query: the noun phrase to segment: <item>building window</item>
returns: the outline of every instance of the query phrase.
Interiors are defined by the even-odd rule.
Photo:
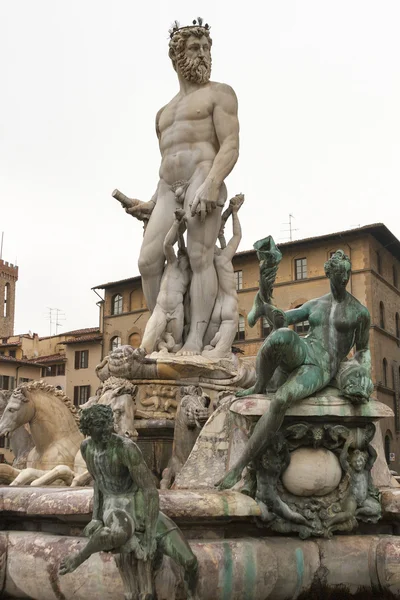
[[[111,338],[110,343],[110,350],[113,351],[120,347],[122,345],[121,343],[121,339],[119,336],[115,336]]]
[[[294,325],[294,330],[300,335],[305,335],[308,333],[309,329],[309,321],[305,320]],[[295,307],[295,309],[299,308],[303,305],[299,305]]]
[[[25,383],[27,383],[34,380],[30,379],[32,378],[21,377],[19,377],[18,382],[19,385]]]
[[[15,387],[15,377],[11,376],[0,375],[0,390],[13,390]]]
[[[117,315],[122,314],[123,303],[123,299],[121,294],[117,294],[112,297],[112,315]]]
[[[56,365],[57,369],[57,373],[55,373],[59,376],[64,376],[65,374],[65,364],[63,363],[61,364]]]
[[[399,340],[400,336],[400,320],[399,315],[396,311],[395,319],[396,335],[396,336]]]
[[[90,385],[87,385],[83,386],[74,386],[74,404],[75,406],[79,406],[87,402],[90,396]]]
[[[393,283],[394,287],[398,288],[398,274],[396,265],[393,265],[392,269],[393,277]]]
[[[57,364],[46,366],[42,368],[42,377],[48,377],[61,376],[65,375],[65,365],[64,363],[62,364]]]
[[[235,341],[245,340],[245,320],[243,316],[239,314],[238,326],[237,333],[236,331]]]
[[[294,326],[294,330],[300,335],[302,336],[307,334],[309,330],[309,323],[307,319],[306,321],[305,321],[298,323]]]
[[[387,368],[387,361],[385,357],[382,362],[382,382],[385,387],[388,387]]]
[[[10,436],[0,436],[0,448],[7,450],[10,449]]]
[[[50,365],[42,368],[42,377],[46,377],[55,376],[56,372],[56,365]]]
[[[266,338],[271,332],[271,326],[267,318],[264,316],[262,320],[262,337]]]
[[[307,258],[303,258],[295,259],[295,279],[298,280],[306,279],[307,277]]]
[[[83,350],[79,351],[75,351],[75,369],[83,369],[88,368],[88,361],[89,351],[87,350]]]
[[[243,289],[243,271],[241,270],[234,272],[236,290],[240,290]]]
[[[9,352],[9,356],[13,358],[16,358],[16,350],[10,350]]]
[[[381,301],[379,305],[379,317],[380,327],[383,329],[385,329],[385,310],[383,302]]]
[[[383,273],[382,272],[381,256],[379,251],[376,251],[376,261],[378,275],[379,274]]]

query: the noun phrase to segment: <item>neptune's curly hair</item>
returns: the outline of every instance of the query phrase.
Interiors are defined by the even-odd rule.
[[[107,405],[102,405],[98,404],[90,407],[81,411],[79,428],[81,432],[85,435],[90,435],[91,427],[100,425],[105,428],[109,427],[113,427],[114,420],[113,419],[113,413],[111,407]]]

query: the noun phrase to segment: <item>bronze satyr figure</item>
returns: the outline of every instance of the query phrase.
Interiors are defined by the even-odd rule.
[[[90,436],[82,442],[81,451],[89,472],[94,480],[93,518],[84,531],[89,540],[85,547],[76,554],[66,557],[60,565],[60,575],[72,572],[93,554],[101,551],[114,553],[124,586],[125,600],[150,600],[154,599],[154,569],[164,553],[184,568],[187,596],[190,600],[196,598],[197,571],[198,567],[197,559],[177,526],[159,510],[159,497],[152,475],[144,460],[139,447],[130,439],[113,433],[114,425],[111,406],[95,405],[81,412],[80,428],[83,434]]]

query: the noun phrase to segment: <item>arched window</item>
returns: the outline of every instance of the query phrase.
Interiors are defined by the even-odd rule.
[[[305,321],[297,323],[294,327],[294,330],[300,335],[304,335],[308,333],[309,329],[309,322],[310,321],[306,320]],[[299,305],[294,308],[299,308],[303,305]]]
[[[382,382],[385,387],[387,387],[388,383],[387,374],[387,361],[385,357],[382,362]]]
[[[398,338],[400,338],[400,318],[398,313],[396,312],[395,318],[396,336]]]
[[[136,289],[131,292],[130,297],[130,310],[132,311],[140,309],[142,309],[144,305],[143,299],[144,301],[143,293],[141,289]]]
[[[134,348],[138,348],[140,345],[141,341],[141,337],[139,333],[132,333],[129,337],[129,344]]]
[[[123,303],[123,299],[121,294],[115,294],[112,298],[111,305],[112,315],[117,315],[122,314]]]
[[[121,339],[119,336],[115,336],[111,338],[110,343],[110,350],[113,351],[120,347],[121,345]]]
[[[392,269],[393,279],[393,284],[397,289],[398,285],[398,274],[396,265],[393,265]]]
[[[384,448],[386,461],[389,465],[390,462],[391,446],[391,438],[388,432],[385,436],[384,441]]]
[[[262,337],[265,338],[271,333],[271,327],[266,317],[264,315],[262,322]]]
[[[245,340],[245,318],[241,315],[239,315],[238,326],[237,333],[236,331],[235,341]]]
[[[385,329],[385,310],[383,302],[381,301],[379,305],[379,313],[380,327],[383,329]]]

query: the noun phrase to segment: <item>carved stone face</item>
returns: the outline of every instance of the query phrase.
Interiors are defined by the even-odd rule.
[[[211,60],[210,45],[205,35],[199,38],[192,34],[186,41],[186,45],[183,51],[178,54],[176,61],[177,71],[188,81],[200,84],[204,84],[209,81],[211,72]]]
[[[366,463],[366,459],[364,455],[360,452],[354,452],[351,459],[351,465],[353,469],[357,472],[361,472],[365,467]]]
[[[196,427],[201,428],[209,418],[209,412],[208,408],[210,403],[209,397],[197,395],[198,388],[195,386],[188,386],[187,390],[192,389],[192,393],[188,391],[186,396],[182,399],[181,408],[185,416],[186,425],[190,430]]]

